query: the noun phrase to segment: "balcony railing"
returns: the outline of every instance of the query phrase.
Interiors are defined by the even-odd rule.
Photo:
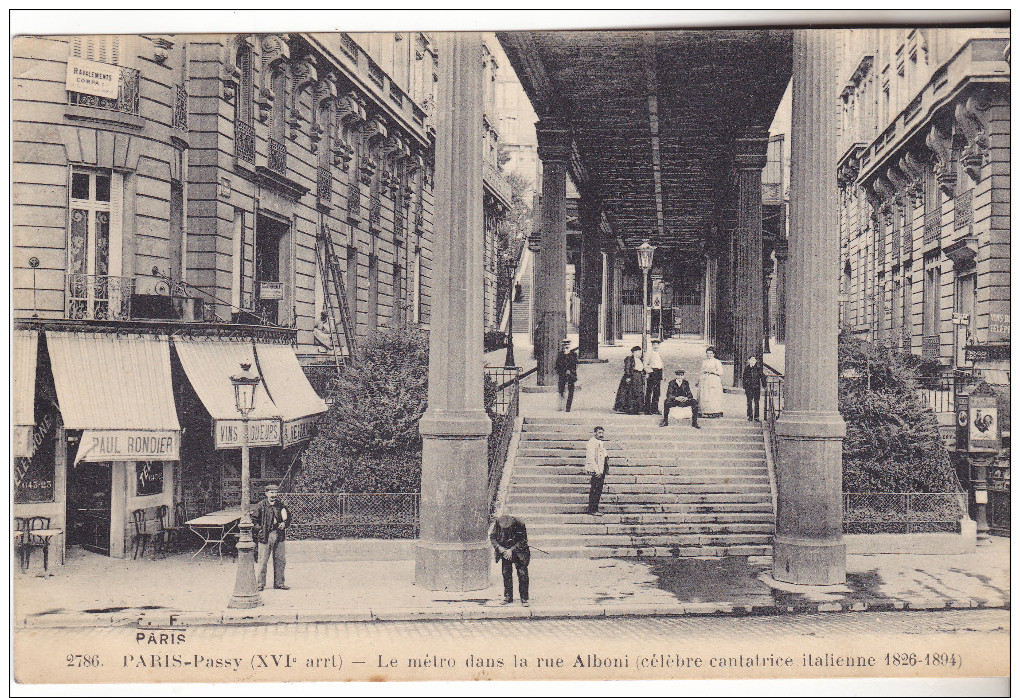
[[[135,69],[120,67],[119,86],[118,95],[116,99],[68,91],[68,104],[78,106],[120,112],[128,114],[137,115],[139,111],[139,71]]]
[[[131,318],[131,299],[134,287],[134,279],[127,277],[80,274],[67,274],[67,318],[72,319],[105,320],[127,320]]]
[[[360,184],[357,175],[352,175],[348,185],[347,202],[347,215],[349,219],[356,220],[360,219],[361,213],[361,195]]]
[[[939,211],[933,211],[925,215],[924,230],[924,244],[940,241],[941,236],[941,216]]]
[[[381,202],[377,193],[370,198],[369,211],[369,228],[377,230],[381,228]]]
[[[328,166],[319,166],[317,170],[317,197],[321,203],[328,203],[332,195],[332,182],[333,180],[331,168]]]
[[[235,124],[235,156],[239,159],[254,164],[255,160],[255,134],[254,127],[250,124],[238,120]]]
[[[968,190],[955,196],[954,217],[954,229],[960,229],[973,223],[973,190]]]
[[[185,89],[181,85],[177,85],[176,89],[172,124],[173,128],[185,131],[188,131],[188,95]]]
[[[269,139],[268,169],[280,175],[285,175],[287,171],[287,152],[285,144],[273,139]]]
[[[940,339],[938,335],[922,336],[922,358],[933,360],[938,359],[940,351]]]

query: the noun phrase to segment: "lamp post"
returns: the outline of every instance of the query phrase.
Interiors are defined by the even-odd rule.
[[[652,266],[653,256],[656,248],[650,244],[646,239],[637,249],[638,263],[643,275],[642,289],[643,293],[642,332],[642,352],[647,352],[648,336],[648,273]]]
[[[505,367],[511,367],[516,366],[514,351],[513,320],[513,307],[516,293],[516,267],[515,260],[512,249],[508,248],[504,253],[505,265],[509,278],[508,291],[508,304],[509,302],[507,329]]]
[[[237,547],[237,568],[234,591],[227,608],[252,608],[263,605],[257,589],[254,565],[254,544],[252,534],[253,525],[250,516],[250,459],[248,437],[248,422],[249,416],[254,407],[254,399],[256,388],[261,380],[259,376],[250,372],[251,363],[241,363],[241,373],[233,375],[230,379],[234,389],[236,408],[241,415],[241,453],[242,459],[241,482],[241,502],[240,535]]]

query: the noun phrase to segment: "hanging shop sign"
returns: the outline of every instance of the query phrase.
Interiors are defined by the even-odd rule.
[[[117,99],[119,95],[120,71],[119,67],[78,58],[70,57],[67,64],[66,90],[73,92],[112,99]]]
[[[284,425],[283,442],[283,446],[289,446],[311,438],[316,421],[317,415],[311,416],[286,422]]]
[[[281,446],[281,422],[277,419],[265,419],[248,421],[248,445],[252,447],[261,446]],[[214,446],[218,449],[241,448],[243,421],[239,420],[217,420],[214,424]]]
[[[180,433],[176,431],[110,430],[84,430],[74,463],[83,461],[92,462],[123,461],[154,461],[179,460]]]
[[[46,414],[31,432],[32,449],[30,457],[15,457],[13,467],[14,503],[54,502],[55,458],[57,415],[55,410]]]
[[[987,383],[982,382],[970,393],[968,409],[968,450],[972,452],[996,452],[1000,450],[1000,432],[998,416],[998,400],[996,395]]]

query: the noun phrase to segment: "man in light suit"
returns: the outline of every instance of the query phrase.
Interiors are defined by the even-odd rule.
[[[601,516],[599,509],[599,504],[603,489],[605,478],[608,472],[608,453],[603,445],[604,429],[597,425],[594,429],[594,435],[587,443],[585,471],[591,475],[587,513],[596,516]]]

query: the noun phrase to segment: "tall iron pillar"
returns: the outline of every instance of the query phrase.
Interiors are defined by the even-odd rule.
[[[439,32],[439,67],[435,185],[436,218],[434,250],[435,258],[430,333],[428,407],[418,426],[423,439],[420,526],[420,536],[416,551],[415,583],[431,590],[464,591],[489,587],[491,549],[488,541],[487,438],[492,426],[483,406],[483,205],[482,174],[483,152],[482,36],[477,32]]]
[[[581,270],[581,300],[579,324],[579,359],[592,361],[599,359],[598,348],[599,312],[602,295],[603,267],[603,258],[600,225],[600,211],[596,202],[589,196],[582,196],[579,213],[582,233]]]
[[[762,188],[761,183],[762,170],[766,163],[768,136],[766,131],[762,137],[738,139],[735,161],[737,172],[737,227],[735,233],[735,276],[733,350],[733,386],[740,386],[742,368],[749,356],[758,354],[762,351],[763,303]]]
[[[542,161],[541,246],[537,256],[535,301],[536,313],[536,357],[538,361],[537,384],[554,391],[557,382],[555,368],[555,362],[567,329],[566,307],[567,303],[566,286],[566,177],[570,154],[570,136],[566,128],[539,122],[537,132],[539,157]]]
[[[838,410],[837,336],[838,332],[838,261],[839,245],[836,190],[836,125],[834,121],[839,38],[836,30],[795,30],[793,52],[790,224],[787,278],[788,337],[786,357],[785,407],[776,425],[779,440],[777,472],[778,506],[773,555],[773,575],[776,580],[795,584],[820,585],[845,583],[846,556],[842,533],[842,442],[846,426]]]

